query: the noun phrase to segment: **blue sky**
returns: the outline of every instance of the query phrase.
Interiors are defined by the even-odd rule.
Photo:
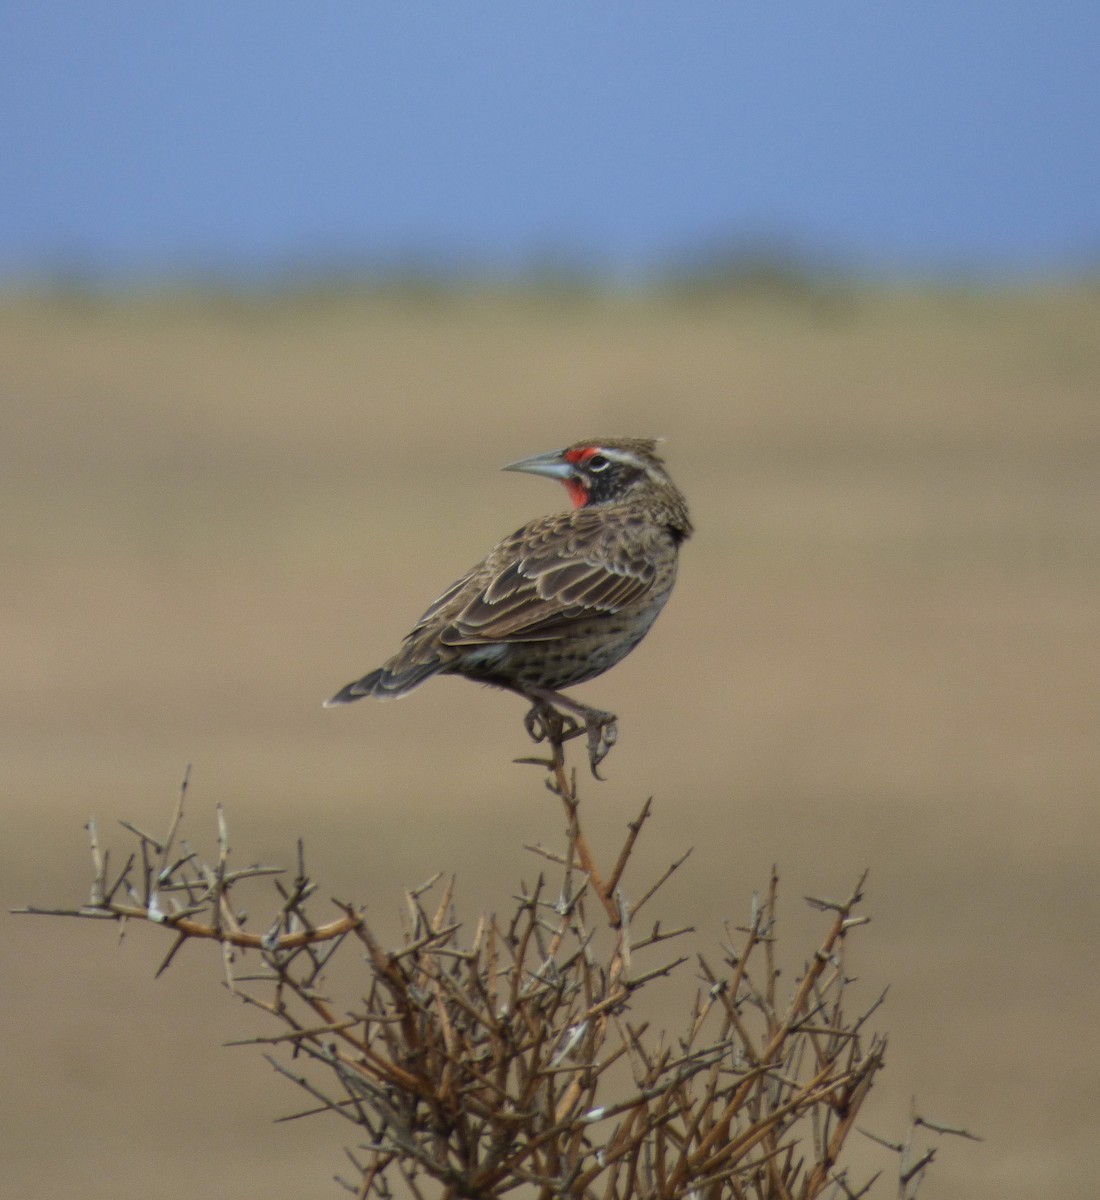
[[[75,271],[120,278],[166,272],[252,274],[298,265],[440,259],[504,272],[556,258],[624,275],[649,271],[683,255],[760,239],[797,245],[872,271],[1060,272],[1100,263],[1100,5],[1094,0],[951,0],[697,0],[557,0],[395,0],[391,3],[9,3],[0,19],[0,279]]]

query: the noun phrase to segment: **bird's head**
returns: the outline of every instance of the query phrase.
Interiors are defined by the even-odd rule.
[[[657,442],[651,439],[616,438],[583,440],[561,449],[523,459],[508,465],[502,469],[542,475],[562,480],[575,508],[580,508],[638,500],[647,495],[660,500],[675,510],[670,523],[686,537],[691,531],[685,502],[666,472],[663,461],[656,452]]]

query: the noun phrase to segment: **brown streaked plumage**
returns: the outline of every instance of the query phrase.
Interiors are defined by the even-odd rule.
[[[670,479],[651,439],[587,439],[560,450],[519,461],[503,468],[560,478],[570,493],[574,509],[534,520],[499,543],[486,557],[433,602],[406,637],[400,651],[379,668],[343,688],[326,705],[340,705],[368,696],[386,698],[404,695],[434,674],[456,674],[522,694],[534,704],[527,726],[548,705],[560,706],[584,719],[593,771],[615,740],[615,717],[560,695],[559,689],[592,679],[620,661],[645,636],[666,601],[675,581],[679,546],[693,532],[684,498]]]

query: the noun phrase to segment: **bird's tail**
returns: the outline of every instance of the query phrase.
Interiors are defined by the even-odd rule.
[[[388,664],[347,685],[335,695],[324,702],[324,707],[333,707],[350,703],[367,696],[383,699],[396,698],[406,694],[441,669],[442,663],[436,659],[397,666],[394,670],[394,664]]]

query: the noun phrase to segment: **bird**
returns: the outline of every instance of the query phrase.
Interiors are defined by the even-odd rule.
[[[348,684],[324,703],[326,707],[344,705],[369,696],[381,699],[403,696],[435,675],[457,675],[519,694],[532,704],[524,723],[535,741],[586,734],[592,775],[617,739],[617,717],[563,695],[561,689],[591,680],[618,663],[643,639],[667,601],[675,582],[680,547],[694,532],[684,497],[672,481],[653,439],[623,438],[582,439],[566,447],[511,462],[501,469],[548,477],[564,483],[573,507],[533,520],[502,540],[428,606],[394,655],[380,667]]]

